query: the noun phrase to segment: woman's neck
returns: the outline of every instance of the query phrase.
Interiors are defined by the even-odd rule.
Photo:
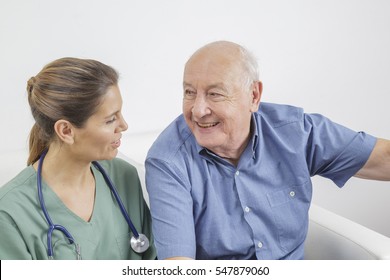
[[[70,154],[62,150],[55,150],[50,149],[44,158],[42,166],[42,177],[48,184],[51,182],[55,183],[55,185],[61,182],[61,184],[66,186],[75,188],[77,189],[82,188],[85,183],[88,182],[93,174],[91,170],[91,163],[80,160],[75,158]],[[39,160],[33,165],[36,170],[39,163]]]
[[[42,178],[47,184],[57,195],[67,207],[80,217],[87,221],[91,218],[94,203],[95,193],[95,179],[91,169],[91,163],[77,159],[63,149],[49,149],[43,161],[41,173]],[[39,161],[33,165],[36,170],[39,162]]]

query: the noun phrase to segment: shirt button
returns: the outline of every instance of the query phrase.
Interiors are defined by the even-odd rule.
[[[291,191],[290,194],[291,197],[294,197],[295,196],[295,192],[293,191]]]
[[[240,172],[237,170],[235,174],[237,176],[238,176]]]
[[[250,213],[250,208],[249,207],[245,207],[244,211],[248,213],[249,211]]]
[[[258,242],[257,246],[260,248],[264,247],[263,246],[263,243],[262,242]]]

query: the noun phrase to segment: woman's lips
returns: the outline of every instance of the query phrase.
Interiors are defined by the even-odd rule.
[[[114,146],[115,148],[119,148],[120,144],[121,146],[121,141],[119,138],[118,140],[111,143],[113,147]]]

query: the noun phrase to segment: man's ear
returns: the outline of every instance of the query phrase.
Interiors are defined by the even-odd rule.
[[[252,85],[252,101],[251,99],[252,104],[251,108],[251,112],[255,112],[258,110],[260,103],[263,87],[262,83],[259,81],[255,81]]]
[[[70,145],[74,143],[74,135],[75,131],[74,130],[74,126],[68,121],[64,120],[60,119],[62,120],[58,120],[54,125],[54,129],[56,133],[58,138],[63,142]]]

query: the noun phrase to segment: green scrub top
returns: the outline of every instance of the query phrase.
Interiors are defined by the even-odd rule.
[[[156,255],[151,228],[151,221],[149,209],[144,200],[138,175],[136,169],[131,165],[123,160],[117,158],[110,161],[100,161],[101,164],[116,187],[124,205],[137,231],[146,235],[150,241],[150,248],[145,252],[140,254],[133,251],[130,246],[131,231],[114,197],[100,172],[91,164],[91,168],[95,177],[96,186],[94,207],[92,216],[89,223],[82,219],[67,208],[59,198],[43,180],[42,185],[42,191],[46,207],[53,223],[64,226],[71,234],[81,249],[81,259],[102,259],[106,260],[123,259],[155,259]],[[49,227],[39,203],[37,188],[37,173],[32,166],[28,166],[9,182],[0,189],[0,259],[48,259],[47,250],[47,233]],[[75,245],[69,243],[67,239],[61,231],[54,230],[52,239],[54,259],[77,259]]]

